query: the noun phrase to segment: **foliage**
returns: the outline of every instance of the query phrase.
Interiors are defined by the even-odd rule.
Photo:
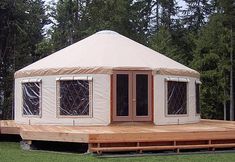
[[[229,63],[229,47],[228,45],[230,41],[229,32],[223,25],[221,21],[222,15],[220,14],[215,14],[211,16],[208,25],[203,28],[199,35],[199,39],[196,41],[195,58],[192,64],[197,69],[201,72],[201,79],[203,83],[201,93],[202,107],[202,111],[203,117],[207,117],[216,119],[221,119],[223,112],[223,104],[222,106],[224,100],[228,100],[228,95],[224,96],[224,91],[229,89],[228,85],[229,77],[228,75],[230,66]]]
[[[211,14],[212,10],[212,4],[210,4],[208,0],[183,0],[185,1],[187,5],[187,9],[183,10],[183,19],[184,23],[188,29],[195,32],[199,31],[201,27],[205,24],[209,15]]]
[[[3,119],[11,118],[12,114],[13,98],[13,76],[15,71],[39,59],[41,57],[35,54],[36,45],[43,40],[43,28],[46,23],[47,18],[45,14],[44,7],[44,2],[41,0],[4,0],[0,2],[0,18],[1,16],[0,35],[1,39],[0,40],[0,65],[1,63],[0,70],[1,74],[0,81],[0,91],[3,96],[3,100],[0,106],[0,110],[4,108],[3,113]]]
[[[98,31],[106,29],[118,32],[138,42],[148,46],[187,66],[193,68],[201,73],[202,86],[201,91],[201,97],[202,117],[223,119],[223,107],[229,108],[229,103],[233,98],[231,94],[231,84],[229,87],[229,82],[234,84],[234,77],[232,67],[234,50],[235,5],[234,0],[183,0],[186,7],[182,8],[178,5],[176,0],[59,0],[50,5],[46,5],[43,0],[0,0],[0,7],[0,70],[0,111],[3,110],[3,118],[11,118],[12,114],[13,98],[13,76],[14,72],[31,63],[50,54],[82,39]],[[49,28],[47,34],[45,28]],[[50,24],[51,27],[44,26]]]

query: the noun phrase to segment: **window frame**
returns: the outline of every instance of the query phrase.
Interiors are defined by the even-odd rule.
[[[167,77],[169,78],[165,78],[164,84],[165,82],[165,117],[188,117],[189,115],[189,82],[191,81],[187,78],[173,77]],[[186,94],[187,92],[186,97],[186,114],[168,114],[168,81],[178,82],[182,82],[186,83]]]
[[[70,77],[62,77],[56,78],[56,118],[92,118],[93,116],[93,78],[90,76],[84,76],[75,77],[77,76],[72,76]],[[87,80],[89,84],[89,114],[87,115],[75,115],[77,116],[69,115],[60,115],[60,81],[72,81],[75,80]]]
[[[27,118],[42,118],[42,80],[37,78],[35,79],[26,79],[21,81],[21,113],[22,117]],[[37,115],[26,115],[24,114],[24,110],[23,103],[24,105],[23,92],[23,84],[25,84],[26,83],[39,83],[39,88],[40,86],[39,93],[39,114]]]
[[[201,111],[200,100],[200,88],[201,84],[202,84],[200,80],[196,80],[195,83],[195,113],[198,117],[199,116],[201,115]],[[198,91],[196,90],[197,86],[196,88],[197,84],[199,87],[199,92],[198,90],[199,95],[199,106],[198,104],[199,108],[199,114],[197,111],[197,95],[196,91]]]

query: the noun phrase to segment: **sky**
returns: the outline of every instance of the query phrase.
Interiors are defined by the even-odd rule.
[[[182,9],[184,9],[186,8],[186,5],[184,1],[182,0],[177,0],[175,1],[179,4],[177,5],[182,7]]]

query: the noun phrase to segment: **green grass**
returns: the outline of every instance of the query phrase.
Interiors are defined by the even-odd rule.
[[[20,147],[19,143],[15,142],[0,142],[0,162],[57,162],[90,161],[101,161],[99,162],[108,161],[120,162],[131,161],[142,161],[149,162],[153,161],[168,162],[234,162],[235,160],[235,153],[230,153],[208,154],[202,154],[184,155],[180,155],[158,156],[148,156],[136,157],[108,158],[102,158],[91,155],[76,154],[68,153],[44,152],[46,151],[25,151],[20,149]]]

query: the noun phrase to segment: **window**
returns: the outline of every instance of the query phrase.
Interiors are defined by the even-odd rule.
[[[92,113],[90,111],[91,105],[91,100],[92,102],[91,95],[91,80],[85,79],[74,79],[72,80],[59,80],[59,115],[62,116],[88,116]]]
[[[167,114],[170,115],[187,114],[187,82],[178,81],[174,81],[171,80],[167,81]]]
[[[200,114],[200,84],[201,83],[197,82],[196,81],[195,86],[196,100],[196,113],[199,114]]]
[[[41,99],[41,83],[39,82],[23,82],[22,85],[23,103],[23,115],[30,116],[39,116],[41,114],[40,109],[41,103],[40,105]]]

